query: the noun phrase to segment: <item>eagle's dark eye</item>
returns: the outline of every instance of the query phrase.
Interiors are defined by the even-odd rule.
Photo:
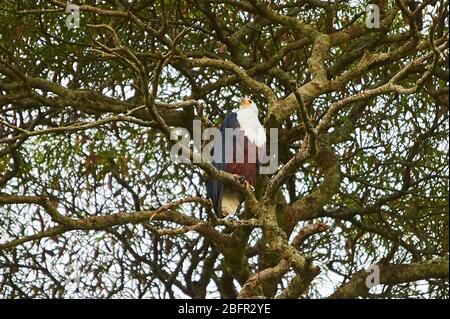
[[[251,99],[248,99],[248,101],[251,105],[253,103]]]

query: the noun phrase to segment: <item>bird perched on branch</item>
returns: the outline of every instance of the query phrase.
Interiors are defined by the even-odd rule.
[[[214,141],[213,154],[213,159],[212,163],[217,169],[240,176],[240,180],[248,183],[254,188],[256,184],[259,172],[259,168],[262,158],[265,154],[266,135],[265,131],[258,118],[258,110],[254,102],[248,98],[242,98],[240,102],[240,107],[236,112],[232,112],[226,116],[220,130],[221,138]],[[215,179],[209,179],[206,185],[208,197],[212,200],[213,206],[215,211],[218,216],[225,216],[235,214],[243,200],[243,195],[235,189]]]

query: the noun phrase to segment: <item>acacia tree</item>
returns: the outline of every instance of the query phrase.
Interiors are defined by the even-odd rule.
[[[443,0],[426,0],[419,3],[407,0],[341,1],[270,1],[253,0],[107,1],[77,2],[80,15],[79,28],[72,27],[77,11],[66,13],[66,1],[2,1],[0,10],[0,296],[8,298],[32,297],[231,298],[354,298],[427,297],[448,298],[448,2]],[[256,101],[264,127],[278,129],[279,168],[274,174],[261,176],[255,192],[232,175],[218,171],[210,163],[173,163],[169,155],[173,141],[168,137],[175,126],[192,130],[193,120],[200,120],[203,128],[217,127],[244,95]],[[215,216],[205,195],[204,180],[213,177],[242,192],[246,201],[238,218],[224,219]],[[367,5],[375,4],[373,16],[366,15]]]

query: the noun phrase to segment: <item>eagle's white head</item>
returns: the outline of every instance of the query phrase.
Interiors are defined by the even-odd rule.
[[[241,128],[244,130],[244,133],[247,138],[258,147],[263,147],[266,142],[266,136],[265,131],[258,118],[258,109],[255,104],[251,99],[247,98],[242,98],[240,102],[240,107],[237,113],[237,119]]]
[[[242,98],[240,102],[240,110],[247,110],[255,113],[257,117],[258,113],[258,109],[256,106],[256,105],[251,99],[247,98]]]

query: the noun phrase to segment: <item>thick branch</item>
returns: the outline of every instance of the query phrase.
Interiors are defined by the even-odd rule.
[[[380,272],[380,284],[393,285],[421,280],[436,278],[449,278],[449,262],[447,258],[438,258],[433,260],[429,260],[421,262],[408,264],[378,264]],[[337,299],[348,298],[354,298],[367,295],[369,289],[366,285],[366,278],[372,272],[366,272],[366,270],[362,270],[357,273],[346,283],[341,286],[331,295],[327,298]]]

